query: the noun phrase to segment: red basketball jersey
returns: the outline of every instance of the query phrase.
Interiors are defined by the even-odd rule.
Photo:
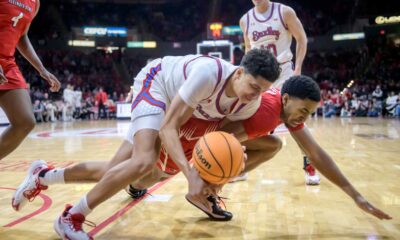
[[[192,157],[192,153],[195,145],[199,139],[207,133],[217,130],[221,121],[212,121],[204,120],[196,118],[190,118],[180,129],[179,134],[182,146],[186,157],[189,162]],[[159,160],[157,164],[159,168],[168,174],[172,175],[177,174],[180,170],[168,155],[164,147],[162,147]]]
[[[275,88],[272,88],[267,91],[263,93],[260,106],[256,113],[251,117],[243,121],[242,124],[249,138],[249,139],[253,139],[264,136],[268,135],[272,131],[276,129],[279,125],[283,123],[280,117],[282,109],[282,104],[280,90]],[[302,123],[297,126],[293,127],[288,127],[289,132],[293,132],[304,128],[304,123]]]
[[[29,26],[33,19],[34,18],[37,6],[37,0],[0,0],[0,60],[8,60],[6,61],[14,60],[14,56],[15,50],[20,38]]]

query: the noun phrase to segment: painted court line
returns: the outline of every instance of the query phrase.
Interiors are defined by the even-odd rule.
[[[106,227],[124,214],[130,209],[134,206],[141,202],[149,196],[148,193],[147,195],[139,199],[134,200],[121,209],[116,212],[108,218],[99,224],[88,233],[92,237]],[[174,177],[170,177],[170,178],[165,180],[162,182],[158,183],[148,190],[149,195],[150,194],[158,189],[172,179]]]
[[[37,195],[40,196],[43,200],[44,201],[41,207],[37,210],[14,221],[3,226],[4,227],[11,227],[23,222],[45,211],[52,205],[52,201],[51,198],[46,195],[42,194]],[[13,188],[8,188],[0,187],[0,190],[17,190]]]

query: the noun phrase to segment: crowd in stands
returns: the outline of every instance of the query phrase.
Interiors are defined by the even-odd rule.
[[[112,54],[106,54],[100,51],[94,51],[87,53],[76,50],[53,50],[43,49],[37,51],[43,63],[48,69],[51,72],[56,75],[64,87],[68,84],[81,87],[81,91],[92,90],[99,86],[101,86],[109,91],[124,92],[125,90],[121,79],[114,69],[114,60],[116,57]],[[44,88],[45,82],[42,81],[34,70],[26,60],[19,54],[15,56],[24,76],[28,79],[32,87]]]
[[[72,36],[72,27],[95,26],[114,26],[125,27],[136,30],[143,40],[154,40],[153,37],[163,41],[190,41],[201,33],[206,31],[208,12],[209,6],[202,1],[175,1],[170,3],[160,4],[116,4],[109,2],[100,3],[98,2],[94,3],[79,1],[60,1],[59,3],[51,2],[41,4],[43,13],[51,10],[52,14],[40,14],[34,22],[33,29],[35,36],[49,40],[60,38],[63,35]],[[46,23],[46,31],[42,27],[41,23]],[[62,35],[60,31],[64,31]]]
[[[341,93],[338,89],[328,90],[322,90],[321,110],[319,114],[327,118],[334,116],[347,117],[379,117],[383,116],[390,117],[400,117],[400,90],[396,95],[396,91],[390,91],[385,98],[383,92],[379,85],[371,92],[358,92],[355,88],[353,94],[349,89],[345,88]]]
[[[369,48],[365,46],[354,50],[340,50],[328,52],[308,52],[303,67],[303,74],[311,76],[318,82],[321,88],[322,100],[318,114],[326,117],[339,116],[343,117],[358,116],[376,117],[381,116],[400,116],[400,55],[397,46],[373,43],[377,48]],[[115,56],[97,51],[88,53],[77,51],[38,50],[39,54],[50,71],[54,73],[62,83],[63,90],[57,94],[48,94],[46,83],[42,81],[34,69],[17,54],[17,61],[25,77],[30,84],[31,97],[33,102],[34,111],[38,121],[47,121],[81,119],[115,118],[115,102],[124,102],[131,83],[123,83],[113,67]],[[146,63],[150,56],[124,56],[123,61],[126,66],[130,76],[135,76]],[[237,53],[238,61],[242,54]]]
[[[343,51],[327,52],[319,52],[309,53],[306,58],[303,70],[303,73],[311,76],[319,82],[322,92],[322,98],[320,114],[326,117],[337,116],[346,117],[355,116],[362,117],[367,116],[371,117],[386,116],[400,116],[400,54],[397,46],[380,44],[376,49],[364,47],[359,49]]]
[[[240,17],[253,7],[252,1],[248,0],[233,1],[229,0],[215,1],[167,1],[161,4],[115,4],[110,2],[96,3],[75,0],[73,1],[54,1],[44,2],[41,6],[41,12],[33,23],[31,31],[34,36],[46,40],[57,39],[63,36],[72,37],[72,27],[95,26],[120,26],[135,29],[142,40],[157,40],[174,42],[183,41],[190,41],[206,33],[207,22],[217,21],[222,22],[226,25],[238,25]],[[297,13],[304,26],[308,36],[326,35],[333,27],[352,21],[349,18],[354,2],[349,2],[350,6],[338,0],[320,3],[309,0],[302,1],[288,0],[283,0],[282,3],[291,6]]]
[[[352,51],[318,52],[310,52],[305,61],[303,73],[311,76],[320,84],[322,99],[318,114],[328,118],[333,116],[348,117],[355,116],[359,117],[400,116],[400,85],[399,76],[400,70],[399,53],[392,48],[379,48],[373,53],[368,52],[368,48],[363,48]],[[54,52],[49,53],[41,52],[44,56],[49,67],[56,74],[63,84],[63,90],[58,94],[48,94],[46,83],[41,81],[33,69],[20,64],[26,78],[31,84],[30,90],[35,114],[38,121],[54,121],[58,120],[69,121],[73,119],[86,119],[115,118],[116,102],[129,102],[126,94],[129,90],[129,86],[124,88],[118,80],[113,78],[111,68],[102,68],[109,64],[108,57],[97,53],[86,54],[75,52],[66,53]],[[146,63],[143,57],[127,57],[125,60],[131,76],[135,76]],[[364,61],[365,65],[359,63]]]
[[[54,97],[49,97],[48,93],[36,88],[31,88],[31,97],[33,104],[33,110],[36,120],[40,122],[71,121],[75,119],[89,120],[108,119],[116,119],[116,104],[121,103],[130,102],[129,94],[124,94],[122,93],[118,95],[115,91],[110,95],[105,92],[102,87],[94,89],[93,91],[82,92],[79,88],[75,88],[73,85],[67,84],[66,88],[62,91],[62,98]]]
[[[107,1],[103,3],[77,0],[71,1],[54,1],[44,2],[41,6],[41,12],[34,21],[30,33],[33,38],[49,40],[58,38],[62,35],[70,37],[72,27],[91,26],[123,26],[136,29],[139,35],[152,34],[162,41],[190,41],[206,31],[205,27],[209,21],[220,21],[227,25],[237,25],[240,17],[254,6],[250,0],[231,1],[227,0],[205,2],[201,1],[166,1],[160,4],[116,4]],[[121,73],[116,71],[123,66],[130,77],[137,74],[151,56],[129,56],[118,53],[109,54],[99,51],[86,52],[79,50],[49,50],[42,46],[38,52],[44,64],[62,83],[63,90],[57,94],[47,94],[47,87],[27,61],[17,54],[17,61],[24,76],[30,84],[30,89],[36,116],[40,121],[69,120],[73,118],[90,119],[114,117],[115,102],[125,100],[131,82],[122,82]],[[320,84],[322,91],[320,114],[326,117],[337,116],[399,116],[400,71],[398,47],[388,46],[380,41],[361,48],[326,52],[308,52],[303,67],[303,74],[310,75]],[[351,22],[355,15],[364,16],[375,13],[365,5],[371,1],[351,1],[346,4],[339,0],[320,3],[310,0],[299,1],[291,0],[282,0],[281,3],[291,6],[297,13],[309,37],[327,34],[333,27]],[[235,49],[235,64],[239,64],[244,52]],[[105,92],[106,96],[97,97],[99,92]],[[77,96],[75,101],[70,96]]]
[[[126,93],[129,92],[129,85],[123,83],[121,77],[114,71],[113,60],[115,56],[97,51],[88,53],[77,51],[72,51],[38,50],[38,54],[49,71],[55,74],[62,84],[62,90],[58,93],[48,93],[48,87],[46,82],[42,80],[36,71],[18,53],[16,56],[17,61],[23,74],[30,86],[30,93],[33,104],[34,113],[37,121],[57,121],[55,120],[69,121],[73,119],[86,119],[115,118],[116,108],[116,102],[125,102],[126,98]]]

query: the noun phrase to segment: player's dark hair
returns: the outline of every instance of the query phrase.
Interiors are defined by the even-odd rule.
[[[259,76],[263,77],[270,82],[275,82],[278,78],[280,74],[280,70],[279,63],[270,51],[263,49],[252,49],[242,57],[241,65],[244,69],[246,73],[250,74],[255,78]]]
[[[295,97],[303,100],[305,99],[309,99],[316,102],[319,102],[321,98],[320,91],[320,89],[317,83],[310,77],[302,75],[298,76],[293,76],[288,79],[283,85],[281,91],[281,95],[285,94],[285,93],[292,97]]]

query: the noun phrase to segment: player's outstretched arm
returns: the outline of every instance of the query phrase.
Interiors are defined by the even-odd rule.
[[[292,136],[305,152],[310,159],[314,167],[318,170],[327,178],[332,182],[338,186],[351,197],[360,208],[366,212],[380,219],[391,219],[391,217],[387,214],[370,204],[352,185],[346,178],[342,173],[333,160],[318,144],[312,136],[306,127],[302,129],[297,131],[291,132]]]
[[[294,75],[299,75],[301,74],[302,66],[307,50],[307,37],[302,24],[297,16],[295,12],[292,8],[285,6],[283,9],[283,16],[285,23],[287,26],[290,32],[296,40],[296,59],[295,66]]]
[[[187,105],[178,94],[174,98],[167,112],[162,124],[159,135],[165,148],[169,155],[183,173],[187,179],[189,184],[189,194],[191,199],[199,201],[209,209],[209,205],[204,194],[204,190],[208,188],[208,184],[201,179],[196,169],[190,167],[183,150],[179,137],[179,129],[192,115],[194,109]]]
[[[53,92],[58,92],[61,86],[61,85],[58,79],[44,67],[41,61],[37,55],[32,45],[28,36],[29,26],[28,26],[25,32],[21,37],[19,40],[17,47],[18,51],[24,56],[24,58],[28,60],[35,69],[39,72],[40,76],[48,82],[50,86],[50,90]],[[36,15],[39,9],[39,2],[38,0],[38,5],[36,13]]]

